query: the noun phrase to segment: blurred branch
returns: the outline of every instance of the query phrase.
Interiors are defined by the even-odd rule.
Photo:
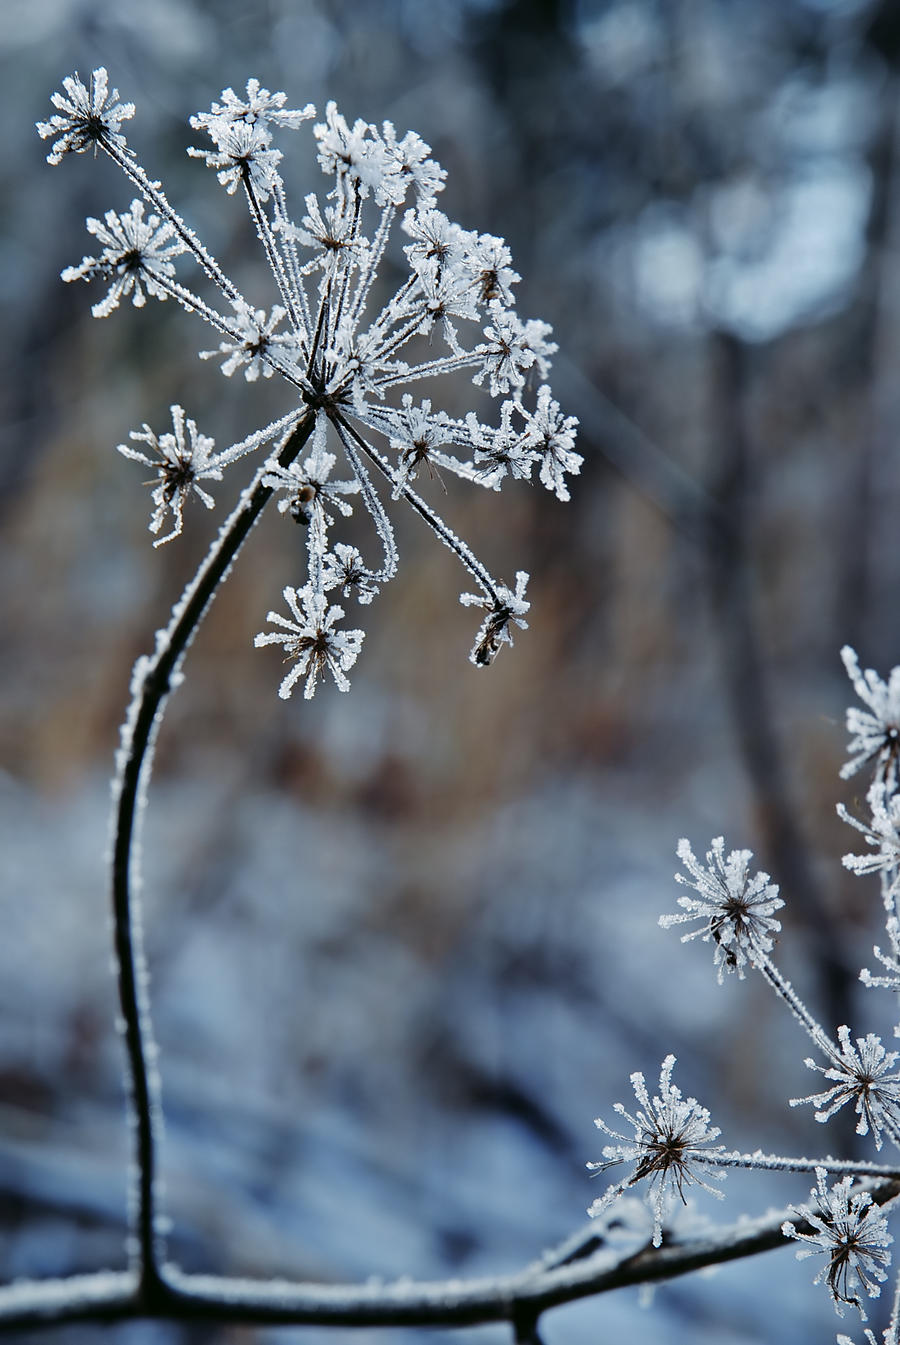
[[[415,1282],[405,1279],[396,1282],[341,1286],[187,1275],[170,1266],[161,1268],[158,1281],[142,1284],[136,1275],[110,1272],[42,1282],[23,1282],[0,1289],[0,1332],[48,1327],[75,1321],[108,1322],[142,1318],[272,1325],[308,1325],[357,1327],[469,1326],[489,1322],[532,1323],[532,1334],[516,1338],[535,1341],[534,1326],[540,1314],[553,1307],[620,1288],[663,1281],[710,1266],[755,1255],[789,1244],[780,1227],[789,1216],[799,1231],[810,1231],[790,1208],[754,1221],[744,1220],[703,1237],[646,1248],[621,1258],[602,1248],[584,1260],[547,1269],[532,1268],[510,1275],[464,1281]],[[872,1201],[882,1206],[900,1193],[898,1182],[885,1182],[871,1189]]]

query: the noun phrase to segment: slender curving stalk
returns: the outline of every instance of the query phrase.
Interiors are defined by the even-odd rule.
[[[139,883],[136,856],[140,814],[149,780],[153,747],[169,693],[178,682],[179,666],[219,586],[273,492],[262,480],[270,468],[264,464],[256,473],[173,612],[168,626],[157,633],[155,653],[138,659],[132,679],[132,699],[122,733],[114,786],[114,808],[111,865],[113,920],[118,989],[134,1119],[134,1160],[137,1174],[129,1211],[130,1263],[145,1288],[158,1281],[164,1252],[157,1214],[157,1149],[163,1126],[143,940],[137,898]],[[280,465],[287,467],[301,451],[314,428],[314,412],[305,412],[277,455]]]

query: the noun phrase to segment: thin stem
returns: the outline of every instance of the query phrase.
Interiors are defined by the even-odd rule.
[[[341,415],[333,417],[333,422],[347,449],[346,437],[341,433],[342,429],[353,438],[357,445],[375,465],[395,490],[401,494],[423,518],[440,539],[455,554],[493,603],[498,604],[497,583],[469,548],[428,506],[422,498],[405,483],[399,483],[396,474],[378,451],[371,446]]]
[[[812,1016],[789,982],[784,978],[772,962],[766,956],[759,956],[756,964],[762,975],[785,1002],[820,1050],[838,1065],[841,1060],[841,1053],[839,1048]]]
[[[717,1155],[691,1151],[691,1162],[702,1163],[714,1168],[725,1167],[792,1172],[815,1172],[820,1167],[830,1174],[875,1178],[900,1182],[900,1169],[867,1161],[835,1160],[830,1158],[793,1158],[759,1153],[747,1154],[736,1152]]]
[[[142,934],[136,898],[138,882],[136,851],[139,816],[149,780],[152,749],[168,695],[176,684],[179,665],[218,587],[273,491],[261,483],[268,469],[262,465],[174,609],[169,625],[157,634],[155,653],[137,661],[132,682],[132,699],[122,733],[114,786],[115,809],[111,864],[114,940],[119,994],[135,1124],[136,1199],[130,1213],[132,1264],[144,1287],[158,1280],[164,1247],[157,1229],[157,1149],[162,1130],[159,1081],[152,1063],[155,1053]],[[300,453],[313,428],[314,415],[307,414],[283,445],[277,460],[285,467]]]
[[[99,135],[96,142],[121,169],[139,189],[147,201],[153,205],[172,226],[175,232],[211,279],[230,300],[240,300],[242,296],[232,281],[226,276],[212,256],[171,206],[160,187],[152,182],[141,167],[120,151],[103,135]]]
[[[268,219],[263,210],[249,178],[249,172],[243,174],[243,184],[250,209],[271,270],[276,280],[281,297],[290,318],[295,333],[302,346],[308,338],[308,332],[297,311],[288,273],[276,244]]]

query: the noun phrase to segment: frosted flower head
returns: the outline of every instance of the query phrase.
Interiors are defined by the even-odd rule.
[[[87,229],[104,247],[98,258],[85,256],[79,266],[65,268],[60,277],[67,282],[100,278],[109,281],[109,289],[104,299],[91,306],[94,317],[107,317],[129,294],[135,307],[143,307],[148,295],[164,300],[168,297],[175,270],[171,259],[186,250],[169,221],[162,221],[155,213],[144,219],[144,202],[135,199],[126,213],[107,212],[102,222],[94,218],[87,218]]]
[[[841,651],[841,656],[856,693],[870,709],[848,708],[846,718],[847,730],[852,736],[848,746],[851,758],[841,769],[841,778],[849,778],[869,762],[874,762],[881,778],[893,789],[898,784],[898,762],[900,758],[900,667],[895,667],[885,683],[873,669],[860,670],[857,653],[846,645]]]
[[[245,99],[240,98],[230,87],[223,90],[220,103],[213,103],[210,112],[198,114],[189,118],[192,128],[206,130],[213,134],[216,127],[244,122],[264,128],[268,125],[295,129],[316,114],[312,103],[301,110],[285,110],[287,95],[283,92],[273,93],[262,87],[257,79],[252,78],[247,81]]]
[[[360,630],[340,631],[335,629],[336,623],[345,616],[341,606],[328,606],[326,595],[307,586],[298,591],[288,586],[283,594],[293,619],[287,619],[273,611],[268,612],[267,621],[278,627],[277,631],[257,634],[254,641],[256,647],[272,644],[282,644],[286,658],[295,664],[283,680],[279,689],[279,697],[288,698],[295,683],[305,677],[304,698],[312,699],[319,676],[328,668],[340,692],[347,692],[350,684],[345,674],[356,662],[365,634]]]
[[[480,384],[486,376],[489,380],[491,396],[503,394],[523,388],[528,374],[534,367],[544,379],[549,369],[549,357],[557,348],[556,344],[547,340],[551,329],[548,324],[534,320],[523,323],[514,312],[503,309],[498,300],[493,300],[489,305],[491,322],[485,329],[486,343],[478,348],[484,363],[473,381]]]
[[[886,1051],[879,1036],[872,1032],[852,1043],[848,1026],[838,1027],[840,1054],[835,1054],[830,1066],[823,1066],[808,1058],[805,1062],[808,1067],[821,1073],[833,1083],[827,1090],[804,1098],[791,1099],[790,1106],[811,1103],[820,1109],[815,1113],[816,1121],[824,1123],[851,1101],[858,1116],[857,1134],[865,1135],[871,1131],[877,1148],[881,1148],[884,1130],[896,1138],[900,1137],[900,1074],[891,1072],[899,1053]]]
[[[323,560],[323,584],[326,591],[337,587],[345,598],[355,594],[359,603],[369,605],[380,590],[372,573],[365,565],[359,549],[343,543],[336,543],[333,551],[326,554]]]
[[[891,1259],[888,1249],[893,1240],[888,1230],[886,1218],[866,1190],[853,1190],[853,1179],[847,1175],[828,1190],[826,1169],[816,1168],[817,1185],[810,1191],[815,1205],[792,1207],[793,1214],[813,1227],[811,1233],[803,1231],[787,1220],[782,1226],[783,1234],[804,1244],[797,1251],[798,1260],[822,1253],[827,1257],[826,1263],[816,1276],[813,1283],[827,1283],[837,1314],[843,1316],[843,1305],[855,1305],[864,1321],[866,1316],[859,1290],[864,1290],[870,1298],[878,1297]]]
[[[161,531],[167,511],[171,513],[174,526],[170,533],[153,543],[157,547],[181,534],[183,527],[183,512],[186,501],[192,493],[209,509],[214,508],[214,499],[198,484],[202,479],[222,480],[222,471],[212,457],[214,440],[199,433],[196,423],[188,418],[180,404],[170,407],[173,419],[173,433],[166,433],[158,437],[146,423],[141,431],[131,431],[130,438],[137,443],[145,443],[154,456],[126,444],[118,444],[118,451],[129,459],[140,462],[156,470],[156,482],[152,497],[155,506],[149,526],[151,532],[155,534]]]
[[[430,399],[424,399],[418,407],[410,394],[403,394],[402,410],[390,416],[392,430],[390,442],[398,455],[397,483],[394,490],[394,498],[399,500],[404,484],[418,473],[420,466],[425,465],[431,475],[437,475],[437,464],[442,458],[436,451],[443,445],[453,442],[454,436],[449,418],[444,412],[432,413]]]
[[[882,778],[875,778],[868,792],[867,798],[872,820],[867,823],[854,818],[843,805],[837,805],[837,812],[842,819],[862,833],[875,852],[863,855],[845,854],[842,859],[844,866],[858,875],[876,872],[882,873],[888,891],[896,890],[900,873],[900,795],[891,791]]]
[[[661,916],[659,922],[663,928],[697,920],[702,922],[699,927],[681,936],[683,943],[697,937],[715,943],[714,961],[720,984],[726,972],[736,972],[742,979],[747,962],[753,965],[767,956],[773,946],[773,935],[782,927],[773,912],[785,905],[778,895],[778,887],[770,883],[768,873],[749,874],[750,850],[734,850],[725,856],[723,836],[713,839],[704,866],[697,860],[687,839],[681,838],[676,853],[691,875],[675,874],[676,881],[694,889],[698,897],[683,896],[677,900],[683,912]]]
[[[180,531],[184,498],[198,480],[260,450],[268,454],[253,490],[260,509],[274,490],[280,511],[306,526],[306,577],[292,592],[306,640],[315,624],[327,649],[320,659],[297,645],[309,695],[323,665],[346,671],[335,645],[337,616],[324,597],[335,588],[368,603],[397,572],[398,554],[385,499],[405,500],[461,562],[476,590],[461,599],[485,612],[471,657],[477,667],[490,663],[516,627],[526,629],[525,571],[519,571],[514,589],[498,580],[426,498],[449,472],[471,485],[497,490],[505,480],[528,478],[539,463],[541,484],[562,500],[568,496],[563,476],[578,471],[581,460],[573,448],[575,420],[563,416],[545,385],[533,400],[528,383],[546,378],[554,346],[547,323],[519,317],[510,305],[516,275],[504,240],[459,227],[434,206],[446,175],[418,133],[346,119],[332,102],[312,128],[320,166],[332,181],[324,200],[308,193],[298,215],[292,212],[281,173],[282,149],[274,143],[315,114],[311,106],[289,110],[286,95],[250,78],[240,94],[229,88],[190,124],[210,137],[211,148],[188,151],[214,170],[229,196],[241,188],[277,290],[277,302],[264,308],[245,297],[169,203],[160,185],[115,142],[116,126],[130,109],[109,99],[104,71],[90,91],[69,80],[66,131],[76,149],[90,117],[94,142],[114,159],[143,197],[126,214],[88,222],[102,253],[66,270],[66,279],[105,279],[110,290],[93,311],[105,317],[127,296],[140,307],[148,295],[173,299],[216,332],[201,358],[218,362],[227,377],[241,370],[249,383],[278,376],[285,386],[286,410],[279,418],[202,463],[194,456],[190,485],[157,482],[155,524],[173,506]],[[498,424],[471,409],[456,418],[441,410],[435,386],[462,373],[503,401]],[[373,521],[375,557],[330,537],[336,519],[349,513],[353,494]],[[200,290],[175,276],[172,259],[189,252],[200,274]],[[161,459],[167,455],[163,439],[152,441],[146,428],[133,436]],[[428,399],[409,389],[427,379]],[[296,462],[309,440],[311,450],[301,467]],[[300,674],[281,683],[284,695]]]
[[[481,425],[472,413],[467,414],[466,423],[474,448],[474,462],[482,482],[498,490],[507,474],[513,479],[530,479],[538,455],[528,442],[528,436],[519,431],[513,423],[513,418],[523,415],[522,408],[508,399],[502,404],[500,422],[497,428]]]
[[[119,102],[118,89],[109,90],[107,70],[103,67],[93,70],[89,85],[85,86],[77,74],[63,79],[64,93],[53,93],[51,103],[59,110],[48,121],[35,123],[41,138],[57,137],[47,157],[48,164],[58,165],[68,152],[83,153],[90,149],[102,148],[123,154],[128,153],[125,137],[120,132],[121,122],[134,117],[135,104]]]
[[[295,522],[308,525],[317,514],[327,523],[333,523],[333,517],[329,510],[336,510],[345,517],[352,515],[352,506],[345,497],[359,494],[360,487],[357,481],[331,481],[331,473],[338,459],[323,448],[317,445],[302,464],[295,462],[285,469],[276,461],[270,462],[268,472],[262,483],[276,491],[284,492],[278,504],[279,513],[289,513]]]
[[[211,120],[206,127],[217,148],[213,151],[191,148],[187,151],[191,156],[203,158],[208,166],[216,169],[219,182],[231,195],[242,185],[251,186],[259,202],[266,202],[278,181],[277,166],[283,156],[280,150],[271,148],[271,137],[262,122]]]
[[[528,629],[528,624],[523,618],[530,608],[530,604],[524,596],[529,576],[525,571],[518,571],[516,577],[516,588],[514,592],[504,585],[498,583],[493,599],[467,593],[459,596],[462,605],[487,607],[488,614],[483,622],[470,655],[470,660],[475,666],[482,667],[491,664],[504,643],[512,646],[513,642],[510,626],[514,625],[522,629]]]
[[[552,399],[550,386],[544,385],[539,388],[534,412],[524,412],[526,424],[523,439],[523,446],[535,455],[540,464],[540,480],[548,490],[554,492],[561,501],[568,501],[570,497],[565,477],[566,472],[576,475],[580,472],[583,457],[573,450],[578,420],[574,417],[563,417],[558,403]]]
[[[261,376],[268,379],[274,375],[278,366],[276,362],[282,359],[286,365],[292,362],[295,349],[294,339],[290,334],[277,331],[286,316],[285,310],[277,304],[273,306],[268,317],[263,309],[254,310],[242,300],[235,300],[234,305],[236,335],[219,343],[218,349],[198,352],[200,359],[207,360],[224,356],[221,366],[222,371],[228,378],[240,368],[248,382],[254,382]]]
[[[695,1183],[720,1199],[723,1193],[697,1174],[702,1166],[709,1177],[719,1181],[724,1174],[715,1169],[715,1155],[722,1154],[724,1146],[714,1144],[720,1133],[718,1127],[710,1127],[710,1113],[693,1098],[683,1098],[680,1090],[670,1081],[676,1057],[668,1055],[661,1065],[658,1094],[651,1099],[642,1073],[636,1071],[630,1077],[639,1108],[634,1116],[619,1102],[613,1109],[634,1128],[634,1137],[629,1137],[609,1128],[600,1117],[595,1120],[596,1126],[619,1143],[603,1148],[604,1160],[587,1164],[589,1170],[601,1172],[621,1163],[634,1162],[634,1168],[629,1177],[611,1188],[594,1202],[588,1211],[592,1217],[602,1212],[627,1189],[646,1178],[648,1184],[648,1200],[654,1216],[653,1246],[661,1245],[663,1222],[669,1197],[674,1193],[685,1204],[684,1187]]]

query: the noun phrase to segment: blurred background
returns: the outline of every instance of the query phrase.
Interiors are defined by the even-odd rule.
[[[285,584],[302,581],[303,537],[273,511],[255,532],[193,646],[161,735],[145,831],[145,918],[167,1118],[164,1158],[174,1258],[189,1269],[325,1279],[476,1274],[517,1268],[578,1227],[601,1186],[584,1173],[604,1142],[592,1124],[674,1051],[677,1082],[709,1107],[729,1147],[873,1155],[841,1120],[827,1133],[786,1100],[819,1088],[797,1025],[756,979],[716,986],[710,950],[656,924],[675,904],[676,840],[752,848],[787,900],[776,958],[826,1025],[892,1033],[890,1002],[857,986],[880,923],[877,883],[845,874],[839,856],[861,843],[833,814],[838,798],[853,807],[866,784],[839,780],[850,691],[837,652],[846,641],[885,676],[900,656],[896,357],[900,328],[897,143],[900,10],[887,0],[265,0],[6,0],[0,13],[2,377],[0,477],[0,1278],[122,1266],[127,1154],[104,868],[111,764],[133,661],[151,642],[242,483],[225,480],[216,516],[189,509],[184,537],[154,553],[139,470],[114,448],[145,421],[161,432],[176,400],[222,448],[291,407],[287,388],[227,379],[195,353],[217,342],[172,303],[90,319],[95,293],[57,278],[91,248],[83,217],[127,207],[134,193],[108,162],[73,156],[52,172],[33,128],[65,74],[102,65],[136,111],[128,141],[253,304],[269,307],[274,294],[246,212],[184,148],[198,141],[186,120],[252,75],[296,106],[335,98],[344,115],[418,130],[450,174],[441,207],[464,227],[506,236],[519,272],[518,311],[555,325],[554,395],[579,419],[584,467],[568,506],[523,482],[495,493],[425,482],[440,510],[497,575],[530,571],[531,625],[487,672],[466,662],[477,620],[457,602],[466,577],[417,520],[396,507],[401,573],[359,621],[368,633],[347,697],[324,685],[312,703],[278,701],[279,658],[251,646]],[[542,1323],[548,1345],[618,1339],[698,1345],[832,1339],[839,1324],[813,1273],[787,1250],[659,1288],[649,1303],[629,1290],[554,1311]],[[812,1180],[731,1175],[722,1208],[701,1194],[696,1213],[726,1220],[804,1198]],[[314,1333],[131,1324],[103,1337],[132,1342],[307,1340]],[[282,139],[291,200],[324,187],[308,128]],[[462,381],[437,405],[489,414],[484,395]],[[328,1342],[413,1340],[414,1332],[330,1333]],[[482,1328],[472,1342],[507,1341],[506,1328]],[[47,1334],[89,1342],[92,1327]]]

